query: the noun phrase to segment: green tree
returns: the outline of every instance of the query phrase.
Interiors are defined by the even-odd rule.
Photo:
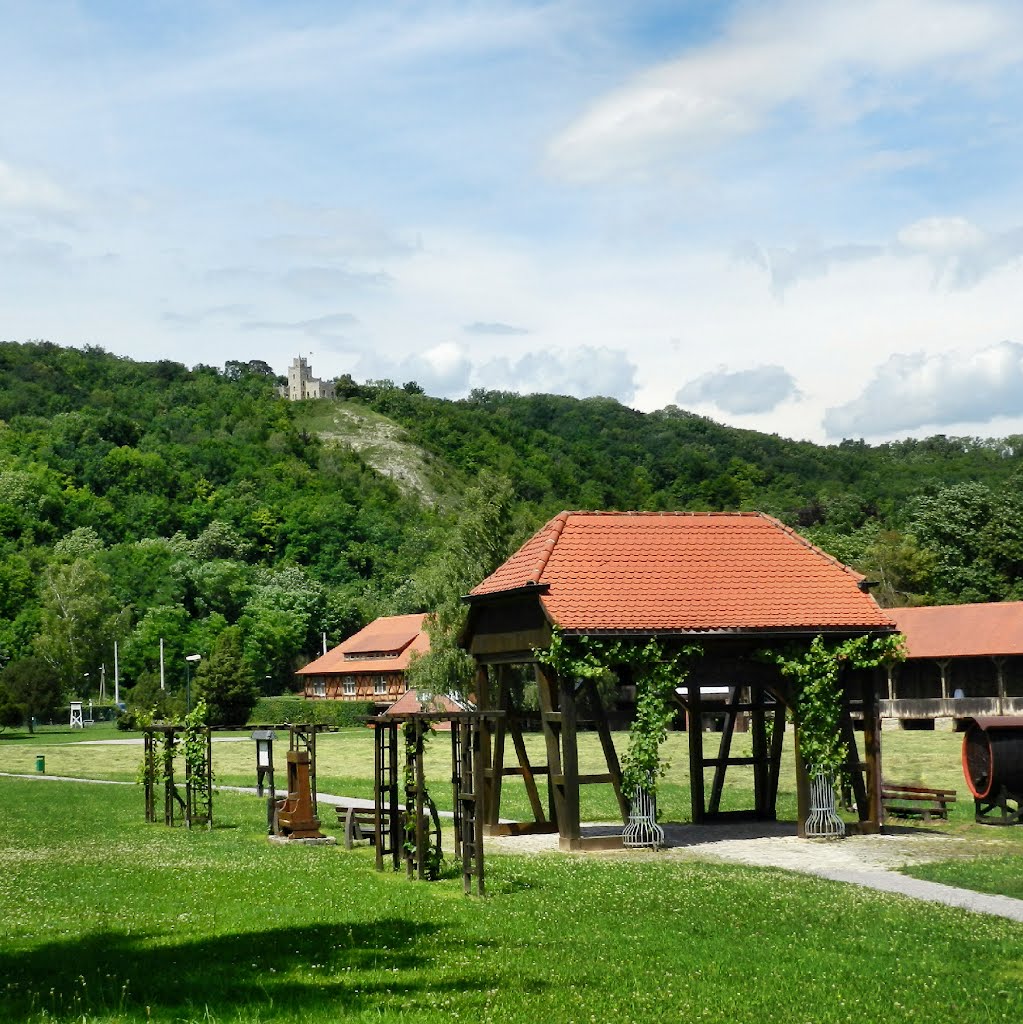
[[[86,673],[96,673],[103,659],[102,652],[117,634],[121,620],[111,595],[110,578],[88,558],[76,558],[68,564],[52,564],[43,576],[43,599],[40,631],[35,644],[37,653],[48,663],[63,685],[74,693],[82,688]]]
[[[245,661],[241,630],[237,627],[228,627],[216,638],[211,655],[200,664],[195,676],[197,697],[205,702],[208,709],[208,722],[212,725],[232,725],[244,723],[255,704],[257,696],[251,671]]]
[[[512,528],[510,513],[512,486],[507,478],[486,472],[481,474],[477,485],[465,491],[461,515],[438,559],[423,574],[416,584],[423,607],[429,611],[425,626],[430,638],[430,652],[413,660],[408,672],[410,686],[421,693],[467,695],[472,689],[474,664],[472,658],[458,646],[458,638],[466,624],[467,610],[461,598],[497,568],[509,553]]]
[[[40,720],[53,716],[63,704],[63,692],[59,676],[46,661],[38,657],[29,657],[8,664],[0,674],[0,688],[7,696],[8,703],[18,706],[32,731],[34,718]]]
[[[20,725],[24,718],[24,714],[21,706],[14,702],[6,688],[0,687],[0,731]]]

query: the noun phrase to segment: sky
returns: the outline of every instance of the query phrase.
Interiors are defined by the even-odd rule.
[[[0,0],[0,340],[92,345],[139,360],[174,359],[191,366],[259,358],[282,374],[300,353],[320,378],[416,380],[432,395],[461,398],[474,388],[611,397],[646,412],[673,404],[723,423],[823,443],[943,434],[1000,437],[1023,430],[1023,4],[993,0],[648,0],[479,3],[297,0]]]

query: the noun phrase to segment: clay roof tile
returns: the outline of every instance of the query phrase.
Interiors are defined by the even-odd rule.
[[[890,630],[894,623],[859,586],[862,576],[809,543],[789,527],[762,513],[626,513],[564,512],[556,516],[472,592],[473,597],[488,596],[532,584],[547,584],[542,601],[548,616],[563,629],[574,631],[693,631],[845,628]]]

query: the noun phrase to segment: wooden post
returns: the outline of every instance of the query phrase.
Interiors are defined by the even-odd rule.
[[[463,803],[461,796],[467,784],[464,771],[463,743],[466,738],[458,721],[453,721],[451,725],[450,732],[453,833],[453,857],[458,858],[463,856],[463,835],[465,822],[463,812]]]
[[[557,693],[554,682],[544,667],[538,664],[535,668],[542,725],[547,753],[548,765],[548,796],[550,821],[559,826],[564,817],[563,789],[554,781],[562,776],[562,765],[560,747],[561,717],[556,705]]]
[[[573,680],[561,679],[560,684],[562,771],[562,784],[564,817],[559,819],[559,829],[562,846],[566,843],[570,849],[577,845],[581,837],[580,788],[577,733],[577,711]]]
[[[630,794],[624,794],[622,788],[622,776],[620,764],[604,709],[594,682],[590,679],[587,683],[587,696],[603,751],[608,770],[624,824],[628,821]]]
[[[758,820],[767,820],[769,803],[768,788],[769,772],[764,689],[754,686],[750,688],[752,746],[754,781],[754,813]]]
[[[1007,694],[1006,690],[1005,671],[1005,656],[995,656],[992,657],[996,670],[997,693],[998,697],[997,710],[999,715],[1005,715],[1004,708]]]
[[[384,807],[384,793],[386,784],[385,775],[385,759],[384,738],[385,730],[389,727],[377,722],[373,730],[374,756],[374,826],[377,839],[375,846],[376,870],[383,871],[383,864],[384,842],[383,843],[385,812]]]
[[[810,812],[809,778],[806,766],[801,755],[799,730],[798,726],[794,729],[795,763],[797,794],[797,835],[802,838],[806,838],[806,822]]]
[[[693,824],[700,824],[704,822],[706,814],[703,768],[703,718],[700,685],[689,682],[688,687],[689,709],[689,755],[692,819]]]
[[[941,686],[941,695],[942,699],[948,699],[949,695],[949,686],[948,686],[950,662],[946,659],[938,659],[937,662],[940,674]]]
[[[504,769],[504,756],[507,715],[509,711],[510,691],[507,665],[501,665],[496,668],[497,678],[497,694],[496,709],[504,713],[492,727],[493,743],[493,754],[488,775],[488,792],[484,802],[489,811],[488,821],[495,825],[499,820],[499,816]]]
[[[468,840],[473,843],[477,885],[477,895],[481,896],[485,895],[484,847],[483,838],[483,822],[477,806],[473,821],[473,828]],[[479,731],[484,721],[479,721],[474,728],[470,725],[469,733],[470,737],[470,754],[472,770],[474,792],[478,795],[480,791],[480,782],[483,777],[483,762]]]
[[[866,766],[866,785],[867,801],[866,816],[860,813],[861,827],[864,831],[878,832],[883,824],[882,781],[882,756],[880,710],[877,702],[873,677],[868,675],[863,684],[863,698],[862,707],[864,734],[864,758]]]
[[[737,714],[735,707],[739,702],[740,692],[740,687],[734,686],[725,711],[725,716],[719,745],[718,756],[711,788],[711,793],[708,811],[708,816],[715,816],[719,811],[730,751]]]
[[[400,793],[399,780],[399,739],[400,729],[397,722],[390,722],[388,727],[389,789],[389,826],[391,841],[392,866],[395,871],[399,870],[404,839],[401,833]]]
[[[769,820],[777,820],[777,799],[780,777],[780,770],[786,724],[786,709],[783,703],[778,699],[775,706],[769,756],[768,781],[768,812]]]

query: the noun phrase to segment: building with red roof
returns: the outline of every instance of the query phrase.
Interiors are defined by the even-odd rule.
[[[548,647],[554,629],[570,635],[659,640],[670,650],[697,641],[703,651],[678,694],[692,721],[703,723],[705,691],[725,685],[731,693],[730,716],[749,712],[754,728],[755,818],[773,818],[784,713],[791,692],[775,666],[757,658],[760,651],[822,635],[835,639],[896,633],[895,621],[872,599],[863,577],[770,516],[755,512],[717,513],[563,512],[551,520],[468,595],[469,613],[463,644],[476,658],[478,707],[503,712],[515,739],[516,713],[508,702],[510,665],[535,667],[549,761],[545,769],[563,845],[576,849],[580,842],[578,784],[612,782],[621,803],[618,766],[609,733],[601,735],[610,771],[583,778],[569,769],[576,761],[574,731],[587,683],[559,680],[537,662],[536,651]],[[847,714],[854,708],[865,722],[868,771],[857,792],[864,826],[878,827],[880,772],[874,675],[863,673],[846,678]],[[694,822],[720,816],[718,803],[728,756],[704,759],[702,728],[689,729]],[[508,771],[495,761],[488,827],[498,829],[499,773],[523,775],[538,827],[549,826],[531,777],[541,771],[520,761],[520,769]],[[607,724],[594,692],[585,712],[600,730]],[[709,804],[704,799],[701,765],[716,768]],[[778,741],[768,753],[764,721],[772,720]]]
[[[1003,602],[890,609],[889,613],[905,637],[907,660],[888,674],[888,699],[881,702],[883,718],[906,726],[950,728],[967,718],[1023,714],[1023,697],[1009,695],[1023,693],[1023,602]]]
[[[350,701],[371,701],[383,709],[397,701],[408,689],[406,672],[414,654],[424,654],[429,651],[429,638],[424,628],[426,613],[380,617],[336,647],[297,672],[303,680],[306,697]]]

